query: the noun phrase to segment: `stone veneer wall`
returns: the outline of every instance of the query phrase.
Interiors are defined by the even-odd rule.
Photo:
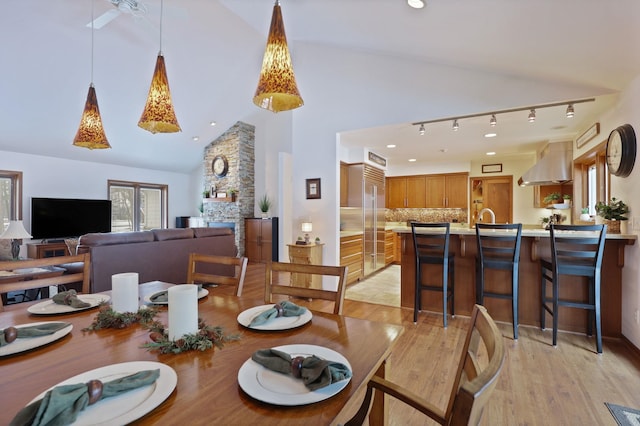
[[[255,126],[241,122],[237,123],[206,147],[204,153],[204,186],[203,191],[215,189],[216,192],[225,192],[229,195],[232,188],[238,191],[235,202],[205,202],[203,206],[203,213],[205,222],[235,222],[235,238],[240,256],[244,255],[244,243],[245,237],[244,218],[253,217],[255,201],[254,173],[255,151]],[[218,155],[224,155],[228,162],[228,171],[226,176],[218,178],[213,173],[211,166],[213,159]]]

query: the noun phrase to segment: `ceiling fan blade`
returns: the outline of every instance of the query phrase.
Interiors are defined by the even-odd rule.
[[[111,9],[93,20],[93,25],[94,29],[99,29],[106,25],[122,13],[117,9]],[[92,24],[90,21],[86,26],[91,28]]]

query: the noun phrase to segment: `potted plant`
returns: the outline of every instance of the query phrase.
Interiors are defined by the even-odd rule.
[[[258,205],[262,213],[262,218],[267,218],[271,206],[271,202],[267,195],[266,194],[259,200]]]
[[[553,193],[549,193],[543,200],[543,203],[546,205],[554,204],[558,204],[561,199],[562,199],[562,195],[558,192],[551,192]]]
[[[571,203],[571,195],[567,194],[565,194],[561,197],[563,197],[564,204],[570,205]]]
[[[541,217],[540,222],[541,220],[542,227],[543,229],[547,229],[549,225],[550,219],[550,217],[544,216],[546,217]]]
[[[590,214],[589,216],[589,211],[588,207],[585,207],[581,209],[580,221],[590,221],[591,219]]]
[[[598,216],[602,218],[607,226],[608,232],[613,233],[620,233],[620,226],[622,221],[625,221],[629,219],[624,215],[629,212],[629,208],[624,202],[613,197],[608,204],[601,201],[597,202],[595,209]]]
[[[231,196],[232,201],[236,201],[237,195],[239,191],[236,189],[230,189],[229,192],[230,198]]]

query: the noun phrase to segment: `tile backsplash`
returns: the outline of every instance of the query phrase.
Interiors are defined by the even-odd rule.
[[[406,222],[410,221],[429,222],[448,222],[467,223],[468,221],[467,211],[464,209],[453,209],[441,208],[437,209],[407,208],[399,208],[397,209],[386,209],[385,216],[385,220],[388,222]]]

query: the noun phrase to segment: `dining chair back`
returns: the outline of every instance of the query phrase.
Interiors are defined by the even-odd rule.
[[[484,306],[484,297],[498,298],[512,300],[512,319],[514,340],[518,340],[519,266],[522,224],[492,224],[476,223],[477,252],[476,263],[476,303]],[[487,291],[484,278],[486,269],[506,270],[511,272],[511,287],[509,291],[503,291],[493,288],[497,283],[492,283],[491,290]]]
[[[588,313],[587,334],[592,336],[594,323],[596,328],[596,348],[598,353],[602,353],[600,294],[601,280],[601,272],[606,236],[606,225],[557,225],[551,224],[550,231],[551,258],[540,258],[541,274],[541,328],[545,329],[546,312],[553,316],[553,346],[557,346],[558,312],[560,306],[587,309]],[[568,300],[560,297],[560,275],[587,277],[587,286],[588,300]],[[551,283],[551,297],[547,296],[547,285]]]
[[[248,258],[244,257],[236,257],[190,253],[189,258],[189,264],[187,276],[187,283],[192,284],[209,284],[230,287],[235,295],[240,296],[242,292],[247,268]]]
[[[333,266],[309,264],[303,264],[276,262],[267,262],[265,270],[265,303],[274,303],[273,295],[282,295],[306,299],[319,299],[333,301],[333,314],[342,314],[343,305],[345,293],[345,287],[347,272],[347,266]],[[336,285],[336,290],[329,290],[310,288],[297,287],[290,285],[284,285],[274,272],[278,275],[283,273],[294,274],[306,274],[326,276],[331,276],[335,277]]]
[[[444,411],[429,402],[417,394],[381,377],[373,376],[368,383],[365,399],[355,416],[344,425],[353,426],[363,424],[370,411],[374,390],[391,396],[423,413],[441,425],[479,425],[484,409],[497,383],[497,379],[503,367],[505,356],[505,349],[502,334],[485,308],[476,304],[473,309],[462,352],[458,364],[451,392]]]
[[[4,293],[33,290],[53,286],[63,286],[75,283],[81,283],[81,293],[90,293],[90,253],[85,253],[79,255],[50,257],[46,258],[14,261],[0,261],[0,293]],[[4,310],[4,296],[0,300],[0,311]]]
[[[418,313],[422,308],[422,290],[438,291],[443,293],[443,326],[447,328],[447,310],[449,302],[451,303],[451,316],[455,314],[454,286],[455,280],[455,254],[449,250],[450,232],[450,223],[427,223],[411,222],[412,235],[415,254],[415,286],[414,323],[417,322]],[[424,273],[422,266],[427,264],[442,265],[441,283],[425,283],[433,274]]]

